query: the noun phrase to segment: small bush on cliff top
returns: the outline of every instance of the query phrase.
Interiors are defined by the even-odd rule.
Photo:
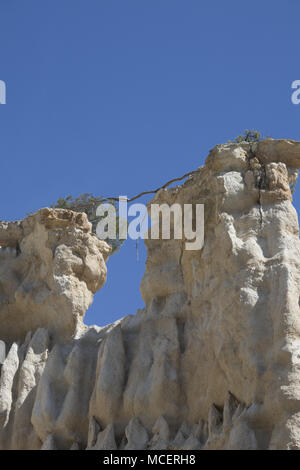
[[[250,130],[246,129],[243,134],[240,135],[236,137],[233,141],[231,140],[228,141],[231,143],[252,142],[256,142],[260,140],[261,140],[262,137],[260,132],[256,130]]]

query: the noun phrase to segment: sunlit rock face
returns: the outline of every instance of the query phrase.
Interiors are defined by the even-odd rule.
[[[106,275],[105,260],[110,252],[108,246],[92,235],[86,216],[68,211],[44,209],[20,222],[0,224],[0,255],[0,339],[6,342],[6,358],[1,368],[0,389],[0,449],[300,449],[300,317],[299,307],[300,285],[300,249],[297,214],[291,202],[290,184],[295,181],[300,162],[300,142],[267,139],[263,142],[219,145],[211,151],[203,167],[180,187],[159,191],[152,203],[205,204],[205,244],[200,251],[185,250],[185,240],[147,240],[148,257],[140,291],[146,304],[145,309],[105,327],[84,327],[82,318],[96,291],[103,285]]]
[[[0,327],[1,339],[9,342],[25,339],[27,333],[41,327],[47,328],[50,334],[57,340],[71,340],[83,327],[83,316],[93,299],[93,294],[102,287],[106,279],[106,269],[105,260],[109,253],[109,247],[91,233],[91,226],[85,214],[65,210],[45,208],[19,222],[0,222]]]

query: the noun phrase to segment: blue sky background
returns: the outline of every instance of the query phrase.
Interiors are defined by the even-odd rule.
[[[0,219],[11,220],[24,217],[27,212],[47,206],[62,196],[87,192],[107,196],[123,194],[131,196],[141,191],[154,188],[203,164],[210,148],[242,133],[245,128],[256,128],[268,137],[300,139],[300,106],[291,104],[291,82],[300,78],[299,39],[300,4],[298,0],[253,0],[249,2],[237,0],[52,0],[0,0],[0,79],[7,83],[7,105],[0,105],[0,152],[1,158]],[[129,240],[108,263],[108,283],[96,296],[94,303],[87,313],[85,322],[102,325],[134,312],[144,304],[139,294],[139,284],[144,271],[145,250],[140,242],[140,261],[136,260],[136,244]],[[299,191],[296,190],[296,208],[300,207]]]

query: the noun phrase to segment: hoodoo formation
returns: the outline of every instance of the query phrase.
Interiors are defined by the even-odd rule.
[[[200,251],[184,250],[184,240],[146,240],[148,257],[140,291],[147,307],[106,327],[87,327],[83,322],[84,314],[106,279],[106,260],[110,252],[109,246],[94,235],[85,214],[59,209],[43,209],[19,222],[0,222],[0,338],[5,344],[5,359],[0,369],[0,449],[300,449],[300,246],[297,214],[292,204],[290,185],[295,182],[300,164],[300,142],[268,139],[261,142],[217,145],[210,153],[204,166],[181,186],[159,191],[153,200],[158,204],[205,204],[205,244]]]

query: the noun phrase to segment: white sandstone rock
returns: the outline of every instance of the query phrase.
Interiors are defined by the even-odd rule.
[[[85,215],[62,210],[44,209],[20,222],[0,222],[0,336],[6,345],[6,356],[0,371],[0,449],[229,449],[300,449],[300,307],[300,250],[298,217],[291,201],[290,183],[295,181],[296,169],[300,167],[300,142],[268,139],[251,145],[247,143],[218,145],[210,153],[204,166],[181,186],[159,191],[153,201],[159,204],[205,204],[205,245],[200,251],[184,251],[184,240],[145,240],[149,255],[140,291],[147,307],[103,328],[85,326],[82,320],[94,294],[105,283],[106,273],[105,261],[109,253],[109,246],[90,233],[90,225]]]

